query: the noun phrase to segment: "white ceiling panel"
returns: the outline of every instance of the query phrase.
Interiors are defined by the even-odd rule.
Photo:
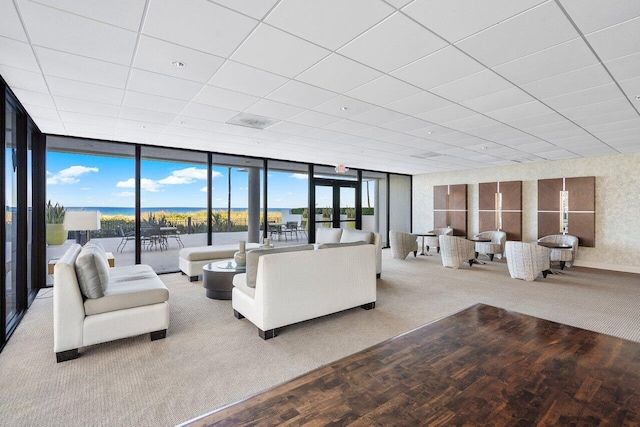
[[[342,48],[338,52],[383,72],[389,72],[445,47],[448,43],[400,13],[396,13],[360,36]]]
[[[238,114],[237,111],[206,105],[191,102],[186,107],[181,114],[190,117],[219,122],[225,122]]]
[[[499,121],[508,122],[529,117],[538,116],[552,113],[552,110],[541,102],[535,101],[529,103],[518,105],[511,107],[490,112],[487,113],[487,115]]]
[[[447,84],[430,89],[430,92],[434,93],[447,99],[458,103],[508,89],[513,87],[510,83],[490,70],[485,70],[478,73],[468,76]]]
[[[612,112],[583,118],[575,119],[575,123],[583,127],[588,128],[588,127],[608,123],[614,123],[617,121],[623,121],[630,120],[637,117],[637,112],[630,107],[629,108],[616,112]]]
[[[216,3],[250,16],[258,20],[263,19],[266,15],[279,0],[245,0],[241,1],[233,0],[215,0]]]
[[[465,107],[455,104],[450,106],[420,114],[417,117],[429,122],[436,123],[444,123],[449,121],[458,120],[467,117],[475,115],[473,111]]]
[[[2,56],[0,56],[0,64],[2,64],[18,68],[35,72],[41,71],[34,55],[33,50],[30,44],[4,37],[0,37],[0,52],[2,52]]]
[[[8,1],[0,2],[0,36],[11,38],[19,41],[28,42],[25,32],[16,10],[13,2]]]
[[[549,1],[520,14],[461,41],[455,44],[459,48],[480,60],[480,62],[489,67],[493,67],[572,39],[578,37],[578,34],[555,2]]]
[[[339,96],[328,101],[313,108],[313,110],[335,116],[342,118],[348,118],[376,108],[374,105],[345,96]]]
[[[367,124],[346,119],[344,119],[326,126],[323,128],[333,131],[343,133],[353,133],[365,130],[370,128],[371,126]]]
[[[351,0],[347,2],[340,0],[324,0],[320,2],[312,0],[282,0],[266,20],[267,23],[331,50],[337,49],[394,12],[393,8],[378,0]]]
[[[109,117],[118,117],[120,110],[120,106],[109,104],[98,103],[90,101],[70,98],[66,98],[61,96],[55,96],[55,105],[59,111],[65,111]]]
[[[623,90],[629,98],[633,99],[637,102],[636,96],[640,96],[640,77],[636,77],[631,79],[623,80],[619,82]]]
[[[549,124],[565,122],[568,120],[565,117],[553,111],[552,113],[534,116],[508,121],[508,124],[522,130],[527,131],[529,128],[542,125]]]
[[[206,83],[220,66],[225,62],[223,58],[180,46],[172,43],[146,36],[141,36],[139,42],[133,65],[136,68],[144,70],[202,83]],[[183,67],[177,67],[171,63],[175,61],[185,64]]]
[[[22,1],[19,6],[22,14],[27,22],[39,22],[48,23],[55,22],[55,25],[27,25],[27,31],[32,43],[41,46],[124,65],[129,65],[133,56],[137,38],[137,33],[63,11],[28,1]]]
[[[640,69],[640,53],[637,53],[605,62],[604,64],[608,70],[612,73],[613,77],[618,80],[625,80],[637,77],[637,70]]]
[[[233,60],[287,77],[294,77],[329,54],[327,50],[267,25],[261,24],[232,56]],[[295,55],[290,54],[295,51]]]
[[[182,100],[191,100],[203,88],[203,84],[195,82],[137,69],[133,69],[129,80],[128,89],[135,91]]]
[[[374,126],[370,126],[353,134],[374,140],[380,140],[383,138],[391,136],[397,134],[397,132],[393,130],[386,129]]]
[[[49,90],[45,81],[41,73],[24,71],[24,70],[0,64],[0,74],[11,88],[20,88],[36,92],[49,93]]]
[[[140,16],[142,15],[145,5],[145,0],[110,0],[106,2],[102,0],[85,0],[81,1],[69,0],[35,0],[35,2],[46,5],[109,24],[125,28],[134,31],[138,31],[141,24]]]
[[[522,85],[522,88],[536,97],[542,99],[549,98],[569,93],[592,88],[612,83],[610,76],[600,64],[591,66],[524,85]]]
[[[588,117],[602,115],[602,114],[619,112],[627,110],[632,110],[632,108],[627,100],[623,98],[600,103],[589,104],[573,108],[563,110],[562,114],[572,120],[582,119]]]
[[[53,96],[60,96],[102,103],[121,105],[124,95],[124,90],[65,79],[54,77],[47,77],[47,83]]]
[[[54,109],[56,108],[56,104],[54,102],[52,98],[48,93],[36,92],[28,90],[16,88],[13,91],[14,93],[22,104]]]
[[[497,110],[509,109],[524,104],[535,102],[534,98],[527,94],[519,88],[511,86],[511,88],[501,91],[496,92],[461,103],[471,109],[479,112],[486,113]]]
[[[60,117],[64,122],[69,122],[82,124],[104,126],[108,126],[115,127],[117,123],[118,119],[117,117],[106,117],[73,112],[63,111],[59,111]]]
[[[41,67],[45,75],[58,77],[122,89],[124,89],[126,85],[129,72],[129,67],[63,52],[40,47],[36,47],[35,50]]]
[[[210,80],[208,84],[260,97],[264,97],[288,81],[289,79],[272,73],[261,70],[233,61],[226,61]]]
[[[267,98],[277,101],[308,109],[338,96],[337,94],[320,88],[296,81],[292,80],[282,86],[270,94]]]
[[[365,123],[376,126],[379,125],[383,125],[390,122],[400,120],[407,117],[406,115],[382,108],[376,108],[363,113],[352,117],[352,121],[353,120]]]
[[[244,110],[244,112],[281,120],[286,120],[293,116],[297,115],[304,111],[304,109],[293,106],[269,100],[265,99],[262,99]]]
[[[248,107],[259,100],[259,98],[253,96],[240,93],[216,87],[205,85],[203,89],[198,94],[192,98],[192,102],[213,106],[230,110],[241,111]]]
[[[340,120],[342,120],[338,117],[327,114],[321,113],[314,111],[307,110],[288,119],[289,121],[313,127],[322,127]]]
[[[282,121],[269,127],[269,131],[273,131],[288,134],[289,136],[294,135],[304,135],[316,129],[313,127],[287,121]]]
[[[586,37],[588,41],[603,61],[607,61],[640,52],[640,39],[638,35],[640,31],[640,17],[619,24],[588,35]]]
[[[426,91],[422,91],[417,94],[386,105],[384,107],[409,115],[416,115],[448,106],[452,105],[452,102]]]
[[[640,2],[633,0],[609,0],[605,2],[598,0],[560,0],[560,2],[570,15],[582,33],[587,34],[621,23],[634,18],[640,16]]]
[[[592,103],[598,103],[624,97],[623,93],[620,90],[614,83],[609,84],[567,94],[545,99],[544,103],[560,112],[564,109],[571,108]]]
[[[392,75],[424,89],[430,89],[475,73],[481,71],[485,68],[475,60],[454,47],[450,46],[425,57],[391,73]]]
[[[129,107],[176,114],[181,112],[186,107],[188,103],[187,101],[169,98],[132,91],[127,91],[122,105]]]
[[[343,93],[370,81],[382,75],[381,73],[361,64],[337,54],[332,54],[297,77],[298,80],[317,86],[326,88],[339,93]]]
[[[408,132],[413,131],[424,128],[429,127],[431,124],[423,120],[418,119],[413,117],[407,117],[407,118],[396,121],[389,123],[384,124],[385,128],[394,130],[400,132]]]
[[[155,111],[139,109],[127,107],[121,107],[119,118],[124,119],[137,121],[158,124],[168,125],[176,118],[176,114],[167,113]]]
[[[149,7],[143,29],[143,33],[151,36],[208,53],[225,57],[233,53],[242,42],[257,25],[258,21],[205,0],[190,0],[187,8],[184,3],[171,0],[154,0]]]
[[[388,75],[384,75],[346,93],[348,96],[381,106],[403,99],[421,92],[421,89],[415,87]]]
[[[40,118],[48,120],[55,120],[60,118],[59,112],[55,109],[46,108],[33,105],[28,105],[27,105],[32,113],[33,118]]]
[[[416,0],[410,5],[404,8],[404,12],[447,40],[452,43],[499,23],[546,0],[524,0],[520,1],[502,0],[485,1],[467,0],[452,2],[448,0]]]

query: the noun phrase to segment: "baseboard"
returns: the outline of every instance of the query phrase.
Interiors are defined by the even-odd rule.
[[[585,261],[577,260],[579,261],[574,262],[575,266],[591,268],[607,270],[623,272],[631,273],[640,274],[640,266],[631,266],[614,264],[597,262]]]

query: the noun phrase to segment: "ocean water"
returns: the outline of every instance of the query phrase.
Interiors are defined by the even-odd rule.
[[[90,207],[86,208],[76,207],[67,207],[66,210],[80,210],[84,209],[89,210],[96,210],[100,211],[101,215],[124,215],[131,216],[135,214],[135,208],[119,207]],[[202,211],[206,211],[207,207],[156,207],[144,208],[141,208],[141,214],[144,215],[149,212],[157,212],[161,211],[179,213],[189,213]],[[289,208],[269,208],[267,212],[278,212],[289,211]],[[231,208],[231,212],[240,212],[247,211],[249,208]],[[227,207],[214,207],[213,210],[227,211]]]

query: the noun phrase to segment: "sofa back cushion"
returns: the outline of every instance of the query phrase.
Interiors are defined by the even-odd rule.
[[[363,241],[357,241],[355,242],[333,243],[325,243],[317,245],[317,249],[322,249],[335,248],[353,246],[366,245],[367,243]]]
[[[93,299],[103,297],[109,280],[109,267],[104,250],[95,246],[89,246],[82,249],[78,255],[75,262],[75,268],[79,286],[81,291],[85,298]]]
[[[248,287],[255,288],[256,284],[259,258],[264,255],[277,253],[290,252],[309,250],[313,250],[314,246],[310,244],[306,245],[300,245],[277,248],[264,248],[254,249],[248,252],[247,251],[246,266],[246,283]]]
[[[339,241],[341,243],[345,243],[362,241],[366,243],[373,243],[373,233],[368,231],[348,229],[343,229],[341,237]]]
[[[321,227],[316,230],[316,243],[320,244],[323,243],[336,243],[340,242],[341,237],[343,230],[339,228],[329,228]]]

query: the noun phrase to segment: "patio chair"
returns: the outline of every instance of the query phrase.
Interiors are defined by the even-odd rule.
[[[122,238],[116,250],[122,253],[127,242],[131,240],[135,240],[135,233],[133,232],[129,232],[125,233],[122,228],[119,224],[116,228],[117,228],[118,236]]]
[[[299,237],[298,234],[298,225],[297,221],[287,221],[282,232],[290,234],[292,240],[295,232],[296,239],[297,241]]]
[[[268,225],[269,239],[273,239],[274,235],[278,237],[278,240],[281,240],[281,236],[283,235],[283,228],[281,224],[269,223]],[[286,234],[284,234],[285,239],[286,241]]]
[[[168,239],[171,238],[175,239],[177,243],[180,247],[184,248],[184,245],[180,238],[181,232],[174,227],[166,227],[170,229],[169,230],[163,231],[163,235],[168,248]]]

